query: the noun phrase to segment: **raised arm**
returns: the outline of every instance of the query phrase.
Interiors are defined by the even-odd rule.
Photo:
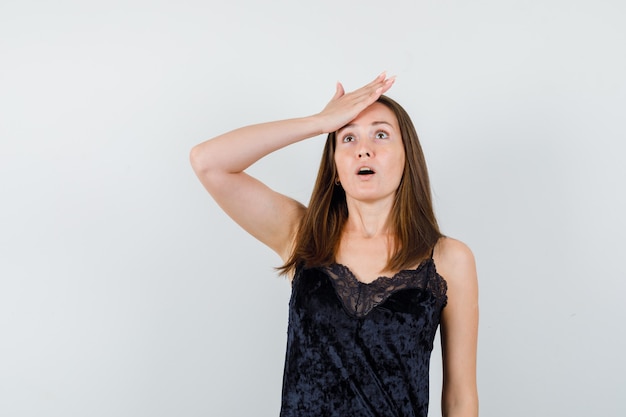
[[[281,148],[305,139],[337,130],[354,119],[357,115],[392,86],[394,79],[387,79],[384,73],[370,83],[363,87],[348,94],[344,92],[342,85],[338,83],[336,93],[322,112],[312,116],[266,123],[244,127],[219,136],[195,146],[192,150],[190,157],[193,169],[204,186],[224,211],[248,232],[279,254],[284,261],[288,258],[298,224],[306,209],[299,203],[294,200],[274,191],[259,181],[245,173],[244,170],[263,157]]]
[[[478,318],[478,288],[475,263],[473,255],[469,248],[461,242],[448,238],[442,238],[435,251],[435,260],[439,274],[445,278],[448,285],[448,303],[442,313],[441,329],[443,368],[442,413],[443,417],[478,417],[478,397],[476,381],[476,369]]]

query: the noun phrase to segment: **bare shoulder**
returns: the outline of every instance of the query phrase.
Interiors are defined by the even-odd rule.
[[[478,296],[478,286],[474,255],[467,245],[457,240],[449,238],[441,238],[436,245],[433,257],[438,272],[447,281],[447,303],[442,312],[440,325],[444,376],[443,375],[442,409],[445,415],[464,415],[478,416],[478,397],[476,383],[476,363],[479,313]]]
[[[438,273],[448,282],[448,286],[475,286],[477,281],[475,259],[472,251],[466,244],[458,240],[447,237],[442,237],[436,244],[433,257]]]

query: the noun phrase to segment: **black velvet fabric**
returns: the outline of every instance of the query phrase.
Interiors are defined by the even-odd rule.
[[[382,277],[369,284],[359,282],[347,267],[336,264],[323,268],[298,269],[294,278],[290,304],[287,348],[283,382],[281,417],[352,416],[390,417],[427,416],[429,397],[429,366],[434,337],[442,311],[447,301],[445,280],[437,274],[433,260],[429,259],[414,270],[402,271],[392,277]]]

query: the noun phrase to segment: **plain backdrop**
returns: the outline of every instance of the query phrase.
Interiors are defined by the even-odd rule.
[[[280,258],[241,230],[221,212],[196,179],[187,160],[190,148],[199,142],[242,125],[311,114],[323,109],[339,79],[351,91],[385,70],[399,78],[388,95],[403,104],[414,120],[429,163],[437,214],[444,233],[464,241],[473,249],[478,263],[481,311],[478,374],[482,416],[626,416],[625,295],[626,131],[626,3],[620,0],[346,1],[237,1],[161,0],[67,1],[0,0],[0,415],[10,417],[152,416],[277,416],[279,411],[290,286],[274,272]],[[320,136],[293,146],[263,160],[249,170],[274,188],[307,204],[324,140]],[[438,347],[432,354],[431,416],[440,415],[441,355]]]

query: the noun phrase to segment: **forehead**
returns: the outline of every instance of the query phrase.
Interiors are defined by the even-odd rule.
[[[379,102],[375,102],[364,110],[354,119],[350,123],[343,127],[356,126],[366,126],[382,122],[390,124],[394,129],[398,130],[398,121],[393,111],[383,104]]]

